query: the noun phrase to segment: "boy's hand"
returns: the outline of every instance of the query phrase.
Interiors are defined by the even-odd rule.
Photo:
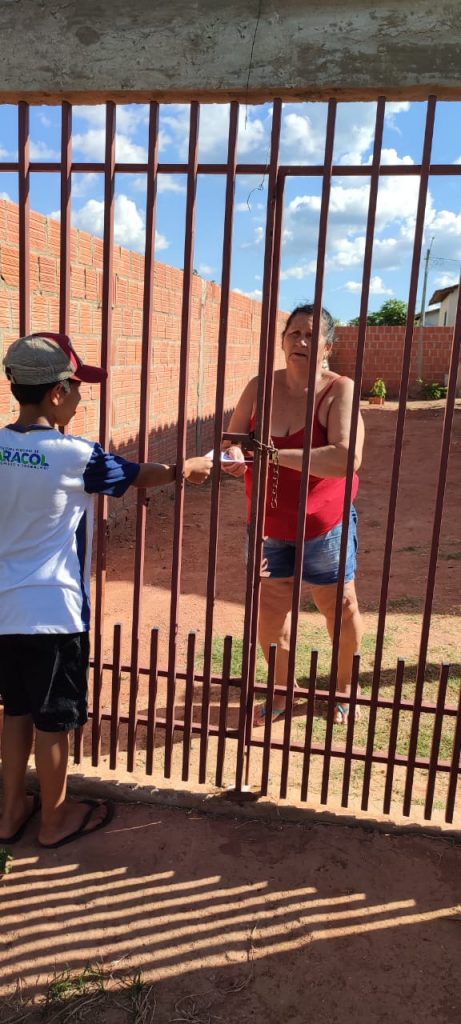
[[[184,464],[184,477],[189,483],[196,484],[200,484],[209,478],[213,465],[213,461],[209,458],[205,456],[195,457],[186,460]]]

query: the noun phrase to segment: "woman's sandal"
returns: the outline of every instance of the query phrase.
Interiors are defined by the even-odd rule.
[[[263,724],[267,715],[267,704],[263,704],[258,706],[258,712],[256,716],[255,714],[253,725]],[[285,707],[281,708],[273,708],[272,713],[272,721],[276,721],[285,715]]]

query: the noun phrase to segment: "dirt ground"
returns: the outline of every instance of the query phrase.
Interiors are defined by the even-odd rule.
[[[404,698],[411,700],[418,658],[439,465],[444,403],[410,403],[407,411],[396,514],[383,661],[383,692],[392,698],[397,658],[406,659]],[[396,403],[387,403],[385,408],[362,406],[366,425],[366,445],[357,505],[359,514],[359,557],[358,592],[365,623],[361,681],[366,693],[372,675],[397,412]],[[460,684],[461,584],[461,469],[461,403],[458,399],[453,426],[427,662],[427,700],[435,702],[441,661],[452,663],[448,701],[457,705]],[[225,477],[222,482],[218,563],[214,617],[213,670],[221,673],[223,636],[232,633],[238,652],[243,632],[245,584],[245,503],[242,483]],[[177,668],[185,670],[187,633],[192,629],[197,635],[196,671],[203,665],[210,502],[210,486],[199,488],[186,487],[182,572],[177,643]],[[167,668],[174,492],[170,490],[150,498],[146,542],[146,555],[140,631],[140,665],[148,666],[150,629],[159,626],[160,668]],[[104,641],[106,659],[111,662],[113,624],[122,623],[122,659],[128,667],[130,660],[132,586],[135,534],[132,514],[111,524],[108,543]],[[323,621],[310,602],[308,590],[303,595],[298,649],[301,661],[300,676],[307,676],[312,645],[319,650],[320,684],[328,688],[329,644]],[[385,774],[381,766],[374,766],[370,807],[381,811]],[[300,757],[292,759],[288,795],[291,800],[299,799]],[[354,765],[349,806],[359,808],[362,765]],[[427,778],[415,772],[415,814],[422,814]],[[227,743],[224,783],[230,786],[235,770],[235,740]],[[331,807],[339,802],[342,762],[333,762]],[[172,777],[181,777],[181,732],[176,733]],[[318,795],[322,759],[314,759],[311,777],[312,799]],[[155,773],[163,773],[163,732],[157,730]],[[404,783],[404,769],[396,769],[394,793],[399,813]],[[436,794],[434,816],[442,816],[446,791],[445,775]],[[228,727],[235,728],[239,691],[230,692]],[[428,715],[420,753],[429,756],[433,721]],[[145,771],[145,739],[140,729],[137,767],[139,779]],[[250,783],[258,785],[262,759],[257,750],[252,758]],[[272,756],[270,786],[275,794],[281,773],[276,753]],[[198,778],[198,739],[192,739],[190,778]],[[147,681],[142,675],[137,706],[141,714],[147,711]],[[378,745],[387,750],[390,715],[387,711],[383,718]],[[128,711],[129,673],[122,673],[121,712]],[[211,741],[207,784],[213,784],[217,742]],[[217,722],[220,688],[212,687],[211,722]],[[306,706],[294,723],[294,738],[302,741]],[[158,698],[158,716],[165,717],[166,687],[161,680]],[[194,695],[194,721],[200,721],[201,686],[196,684]],[[177,719],[183,716],[184,688],[178,683],[176,699]],[[366,746],[366,713],[354,741],[360,747]],[[104,708],[110,707],[110,676],[107,672],[103,695]],[[443,739],[448,760],[453,718]],[[283,738],[283,722],[273,724],[274,739]],[[404,751],[411,722],[408,717],[400,747]],[[122,760],[125,756],[126,736],[122,727],[120,740]],[[314,732],[320,743],[323,729],[317,717]],[[335,729],[335,742],[344,743],[344,730]],[[107,728],[103,732],[103,752],[107,753]],[[259,678],[264,679],[264,665],[258,663]]]
[[[391,613],[409,610],[422,612],[439,468],[444,402],[410,402],[407,410],[397,507],[388,607]],[[360,552],[358,589],[362,610],[376,613],[379,600],[398,404],[390,402],[383,408],[363,404],[366,438],[357,504],[360,527]],[[242,636],[246,577],[244,559],[246,509],[242,482],[223,476],[219,524],[219,540],[214,629],[216,635]],[[166,494],[150,494],[140,641],[141,664],[148,664],[150,627],[159,626],[161,649],[166,655],[170,604],[172,531],[174,491],[171,487]],[[199,639],[204,631],[211,487],[186,488],[178,646],[184,667],[185,638],[189,630],[195,630]],[[455,410],[433,611],[446,617],[461,614],[461,525],[459,515],[461,500],[461,398]],[[113,623],[122,622],[124,632],[123,650],[129,655],[130,627],[129,611],[132,585],[135,535],[133,515],[119,518],[109,533],[105,615],[107,655],[111,652]],[[408,635],[408,653],[413,654],[412,634],[419,634],[419,621]]]
[[[126,1024],[372,1024],[456,1024],[461,1018],[459,967],[461,952],[461,846],[442,832],[436,840],[407,832],[384,834],[357,820],[357,828],[333,823],[324,815],[298,823],[284,821],[275,802],[271,822],[236,816],[230,804],[228,817],[143,804],[119,804],[108,830],[53,852],[37,848],[35,822],[13,852],[12,872],[0,878],[0,1024]],[[384,658],[385,690],[392,693],[396,658],[403,657],[414,676],[420,637],[443,415],[441,405],[411,405],[408,411],[397,512]],[[359,594],[365,618],[364,686],[368,686],[373,659],[396,412],[392,406],[383,410],[365,408],[367,443],[358,504],[360,520]],[[456,409],[428,658],[428,686],[434,689],[441,659],[454,664],[450,700],[457,700],[459,676],[461,534],[459,512],[461,501],[461,410]],[[224,635],[242,636],[245,571],[242,556],[245,530],[243,492],[237,481],[225,480],[222,489],[219,559],[214,625],[216,661]],[[160,626],[160,666],[166,667],[173,506],[168,493],[150,500],[140,642],[142,665],[147,665],[150,627]],[[184,643],[189,629],[197,631],[199,670],[204,629],[210,488],[186,489],[183,565],[177,664],[184,668]],[[123,625],[123,659],[129,662],[134,539],[132,519],[110,527],[105,629],[105,657],[111,657],[111,629],[116,621]],[[152,781],[145,778],[145,742],[140,730],[136,772],[128,777],[124,769],[126,737],[121,730],[119,767],[112,777],[124,788],[128,782],[161,785],[163,741],[159,735]],[[303,597],[303,645],[319,647],[323,677],[329,672],[323,624]],[[107,728],[100,765],[90,769],[88,759],[73,770],[87,786],[89,776],[107,786]],[[288,801],[295,804],[299,793],[299,764],[292,758]],[[171,792],[180,785],[181,743],[175,742]],[[382,779],[374,772],[370,809],[379,809]],[[197,780],[198,740],[193,739],[190,781]],[[226,783],[231,781],[235,743],[229,740]],[[121,709],[128,706],[128,675],[122,674]],[[424,782],[415,777],[416,803],[424,803]],[[280,765],[272,758],[271,783],[277,792]],[[206,790],[213,794],[213,743]],[[350,808],[360,806],[360,790],[352,786]],[[137,706],[145,712],[147,700],[143,682]],[[251,763],[255,778],[261,766],[255,751]],[[165,709],[165,690],[159,690],[159,714]],[[103,704],[108,708],[110,683],[106,679]],[[316,801],[314,769],[309,807]],[[393,792],[401,793],[401,781],[396,772]],[[215,714],[219,694],[217,686],[212,693]],[[274,737],[282,736],[283,724],[275,725]],[[197,686],[197,716],[200,712],[200,690]]]
[[[266,823],[135,804],[119,804],[108,830],[56,851],[40,851],[34,842],[35,824],[15,851],[12,872],[0,879],[1,931],[0,1022],[66,1024],[71,1022],[157,1024],[311,1024],[414,1024],[457,1024],[461,1017],[459,966],[461,954],[461,846],[452,842],[408,835],[389,835],[331,824]]]

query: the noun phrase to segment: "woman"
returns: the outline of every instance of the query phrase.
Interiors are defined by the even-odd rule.
[[[269,467],[264,533],[259,628],[259,640],[267,662],[270,644],[277,643],[276,686],[286,686],[290,637],[296,534],[303,451],[303,438],[312,343],[313,305],[301,305],[292,311],[281,336],[286,367],[274,372],[271,442],[278,451],[278,479],[276,508],[272,496],[273,465]],[[311,586],[313,601],[325,618],[329,636],[333,638],[339,565],[343,509],[354,381],[328,370],[328,356],[331,351],[334,333],[334,322],[327,310],[322,309],[316,371],[315,402],[302,579]],[[355,588],[357,537],[356,528],[357,514],[352,505],[349,527],[338,666],[337,690],[349,695],[353,656],[359,650],[363,629]],[[258,379],[253,378],[242,393],[228,427],[229,432],[247,433],[254,428]],[[235,462],[222,462],[222,470],[232,476],[245,476],[249,519],[251,507],[252,468],[246,469],[240,447],[223,445]],[[353,501],[358,489],[357,470],[361,463],[364,434],[363,419],[359,416],[354,464]],[[335,707],[335,723],[347,722],[348,705],[346,701]],[[284,714],[285,697],[275,695],[273,718]],[[256,725],[264,722],[265,708],[264,704],[256,712]]]

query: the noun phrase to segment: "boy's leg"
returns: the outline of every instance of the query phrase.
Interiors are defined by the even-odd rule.
[[[37,772],[39,778],[42,804],[41,824],[38,838],[43,845],[51,845],[79,830],[88,812],[89,804],[69,801],[66,796],[67,784],[67,773],[69,750],[69,731],[48,732],[37,729],[35,740],[35,756]],[[86,830],[93,831],[97,824],[104,819],[107,809],[105,804],[101,804],[92,814]]]
[[[14,835],[31,813],[33,805],[33,797],[26,794],[25,777],[27,765],[31,752],[33,736],[33,724],[31,715],[20,715],[16,716],[5,714],[4,719],[2,738],[3,811],[0,817],[0,841]]]

